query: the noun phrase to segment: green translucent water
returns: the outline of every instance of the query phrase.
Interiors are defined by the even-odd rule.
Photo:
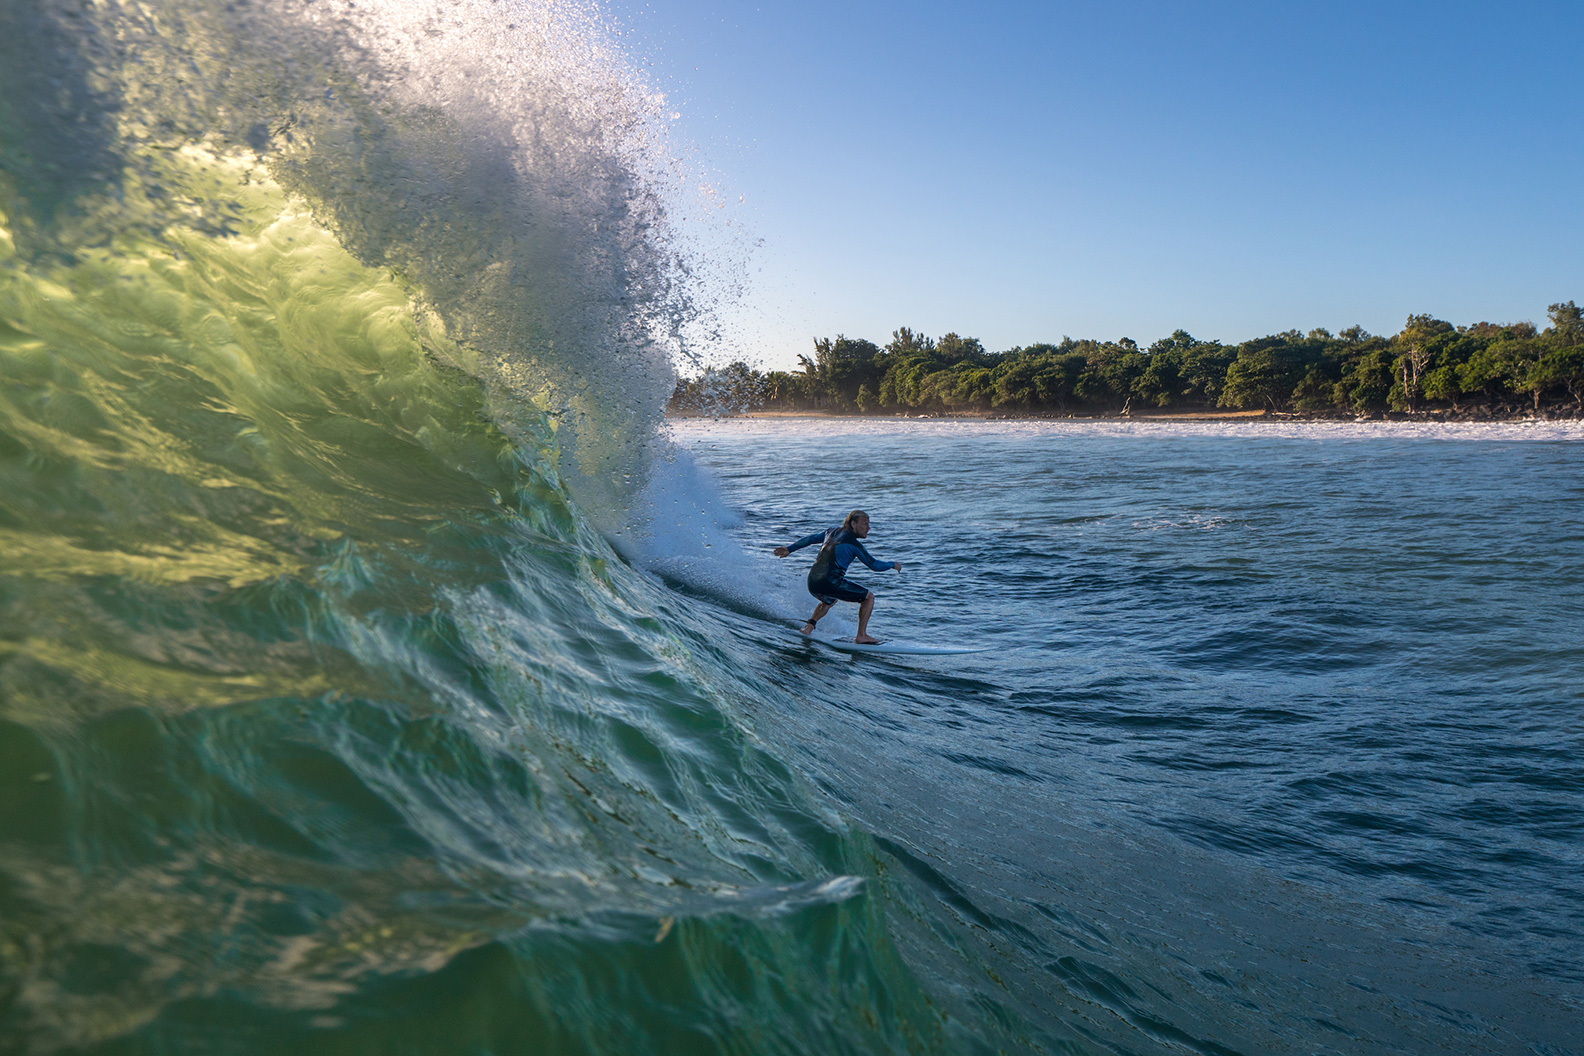
[[[159,1052],[211,1035],[251,1050],[302,1046],[473,1049],[824,1051],[941,1044],[941,1018],[890,952],[881,916],[855,874],[873,874],[872,851],[742,728],[699,630],[579,519],[556,475],[555,431],[541,412],[451,365],[466,358],[423,320],[391,276],[356,264],[322,229],[264,184],[246,228],[223,240],[177,234],[86,254],[69,267],[4,266],[4,722],[3,871],[6,1037],[29,1052],[107,1044]]]

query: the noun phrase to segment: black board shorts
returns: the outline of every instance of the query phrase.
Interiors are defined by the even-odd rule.
[[[843,578],[834,580],[810,581],[808,585],[809,592],[825,605],[833,605],[840,601],[862,603],[871,591],[861,585]]]

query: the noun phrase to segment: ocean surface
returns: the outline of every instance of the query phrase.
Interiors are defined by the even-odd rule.
[[[1581,706],[1581,429],[1565,424],[1464,427],[801,421],[666,422],[677,365],[713,356],[732,239],[700,225],[670,110],[595,8],[578,2],[0,0],[0,1054],[1037,1053],[1584,1053]],[[872,575],[880,635],[994,646],[980,655],[903,661],[840,655],[799,639],[807,552],[778,562],[769,551],[857,507],[873,513],[872,549],[907,571]]]
[[[767,551],[862,506],[873,516],[872,553],[904,561],[903,573],[853,572],[879,597],[871,632],[920,641],[992,644],[989,654],[904,662],[793,651],[800,661],[766,677],[799,700],[774,720],[806,769],[974,942],[984,970],[1018,996],[1039,1050],[1273,1052],[1578,1051],[1584,1035],[1584,688],[1584,450],[1578,425],[1275,424],[774,419],[677,423],[677,441],[715,476],[751,565],[743,579],[780,583],[795,598],[806,559],[778,562]]]

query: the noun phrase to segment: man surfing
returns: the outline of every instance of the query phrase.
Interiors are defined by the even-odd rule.
[[[875,595],[864,587],[845,578],[847,568],[855,557],[873,571],[901,570],[900,561],[877,562],[859,541],[869,535],[870,519],[865,511],[852,510],[840,526],[807,536],[790,545],[775,547],[773,554],[782,559],[798,549],[817,543],[822,544],[807,579],[808,591],[819,601],[816,610],[802,628],[802,634],[812,635],[817,623],[838,600],[860,604],[858,628],[853,640],[856,644],[879,644],[879,640],[868,635],[866,629],[875,601]]]

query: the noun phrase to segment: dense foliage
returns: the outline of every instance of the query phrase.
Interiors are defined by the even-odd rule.
[[[741,362],[679,382],[670,406],[678,413],[716,413],[753,409],[877,414],[1005,411],[1030,414],[1115,413],[1124,411],[1237,409],[1356,414],[1433,411],[1503,415],[1542,409],[1584,411],[1584,325],[1580,308],[1571,301],[1549,307],[1550,326],[1542,331],[1530,323],[1456,325],[1424,315],[1411,315],[1402,331],[1391,337],[1372,335],[1355,326],[1334,335],[1323,329],[1285,332],[1232,345],[1197,340],[1182,329],[1144,349],[1128,338],[1105,342],[1065,338],[1058,344],[1036,344],[991,354],[977,340],[950,333],[933,340],[903,327],[886,346],[842,336],[814,340],[814,358],[800,356],[801,371],[762,373]]]

